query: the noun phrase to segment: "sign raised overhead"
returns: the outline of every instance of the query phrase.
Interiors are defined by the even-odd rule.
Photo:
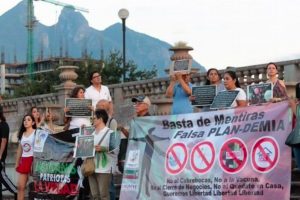
[[[192,64],[192,59],[184,59],[182,60],[178,60],[172,61],[170,68],[170,74],[175,74],[173,73],[179,72],[185,74],[186,74],[190,73]]]

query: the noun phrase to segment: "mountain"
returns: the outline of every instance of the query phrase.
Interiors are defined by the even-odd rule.
[[[89,26],[88,22],[81,13],[65,7],[60,14],[58,22],[52,26],[46,26],[36,21],[34,29],[34,50],[33,54],[35,59],[39,56],[42,48],[44,57],[67,55],[70,57],[78,58],[82,56],[82,52],[86,49],[88,54],[94,58],[99,59],[101,55],[101,48],[103,48],[104,56],[108,55],[110,51],[117,50],[122,51],[122,24],[118,23],[114,24],[102,31],[97,30]],[[171,45],[165,42],[142,33],[139,33],[126,27],[126,60],[132,60],[137,64],[139,69],[146,69],[153,66],[157,67],[160,76],[166,76],[164,71],[170,64],[170,56],[172,52],[168,51]],[[26,28],[27,8],[27,1],[23,0],[13,8],[0,16],[0,43],[1,51],[5,52],[6,62],[13,62],[15,54],[18,62],[25,62],[27,49],[27,32]],[[194,60],[193,67],[199,68],[203,71],[206,69]]]

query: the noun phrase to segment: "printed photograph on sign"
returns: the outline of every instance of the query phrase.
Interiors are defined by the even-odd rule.
[[[43,152],[44,145],[46,140],[48,136],[48,132],[45,130],[40,129],[36,129],[35,136],[34,148],[34,152]]]
[[[172,61],[170,68],[170,75],[175,74],[173,73],[179,72],[185,74],[186,74],[190,73],[192,64],[192,59],[184,59],[182,60],[178,60]]]
[[[247,94],[249,105],[252,105],[266,103],[270,101],[273,97],[273,92],[272,83],[263,83],[261,84],[248,85],[247,88]]]
[[[86,127],[81,127],[80,130],[80,135],[93,135],[91,134],[95,131],[95,127],[93,126],[88,126]]]
[[[77,135],[75,146],[74,157],[77,158],[81,158],[94,157],[95,153],[94,142],[94,135],[80,136],[82,135],[78,136]]]

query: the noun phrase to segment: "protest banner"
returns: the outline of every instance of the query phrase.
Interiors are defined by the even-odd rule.
[[[290,199],[291,171],[291,152],[289,147],[284,144],[287,135],[291,130],[291,118],[287,102],[280,103],[208,112],[165,116],[154,116],[135,118],[131,123],[131,129],[122,183],[120,200],[149,199],[183,200],[198,199],[231,200],[238,199],[249,200],[258,199],[262,200],[285,199]]]
[[[78,195],[79,189],[79,185],[81,184],[82,176],[80,170],[80,164],[76,163],[76,159],[73,158],[74,141],[70,143],[65,140],[66,139],[72,138],[72,132],[68,132],[68,131],[52,135],[48,134],[46,138],[44,133],[40,131],[39,134],[40,139],[36,139],[35,142],[38,142],[38,148],[36,148],[34,154],[33,171],[32,175],[33,179],[33,183],[29,193],[29,199],[36,199],[43,200],[54,199],[56,200],[73,199]],[[71,135],[67,138],[66,135]]]

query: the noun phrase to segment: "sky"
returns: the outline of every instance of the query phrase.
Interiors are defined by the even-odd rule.
[[[219,69],[223,69],[227,66],[234,66],[238,67],[295,59],[300,59],[300,0],[183,0],[110,0],[106,1],[96,0],[59,0],[59,1],[88,9],[90,13],[82,13],[87,19],[92,27],[99,30],[103,30],[113,24],[121,21],[118,16],[118,11],[122,8],[126,8],[129,12],[129,16],[126,21],[126,26],[135,31],[146,34],[166,42],[172,45],[179,41],[187,42],[188,45],[194,48],[190,53],[195,60],[207,68],[214,67]],[[52,25],[56,23],[62,8],[42,1],[34,1],[35,15],[40,22],[45,25]],[[0,16],[21,1],[19,0],[0,0]]]

